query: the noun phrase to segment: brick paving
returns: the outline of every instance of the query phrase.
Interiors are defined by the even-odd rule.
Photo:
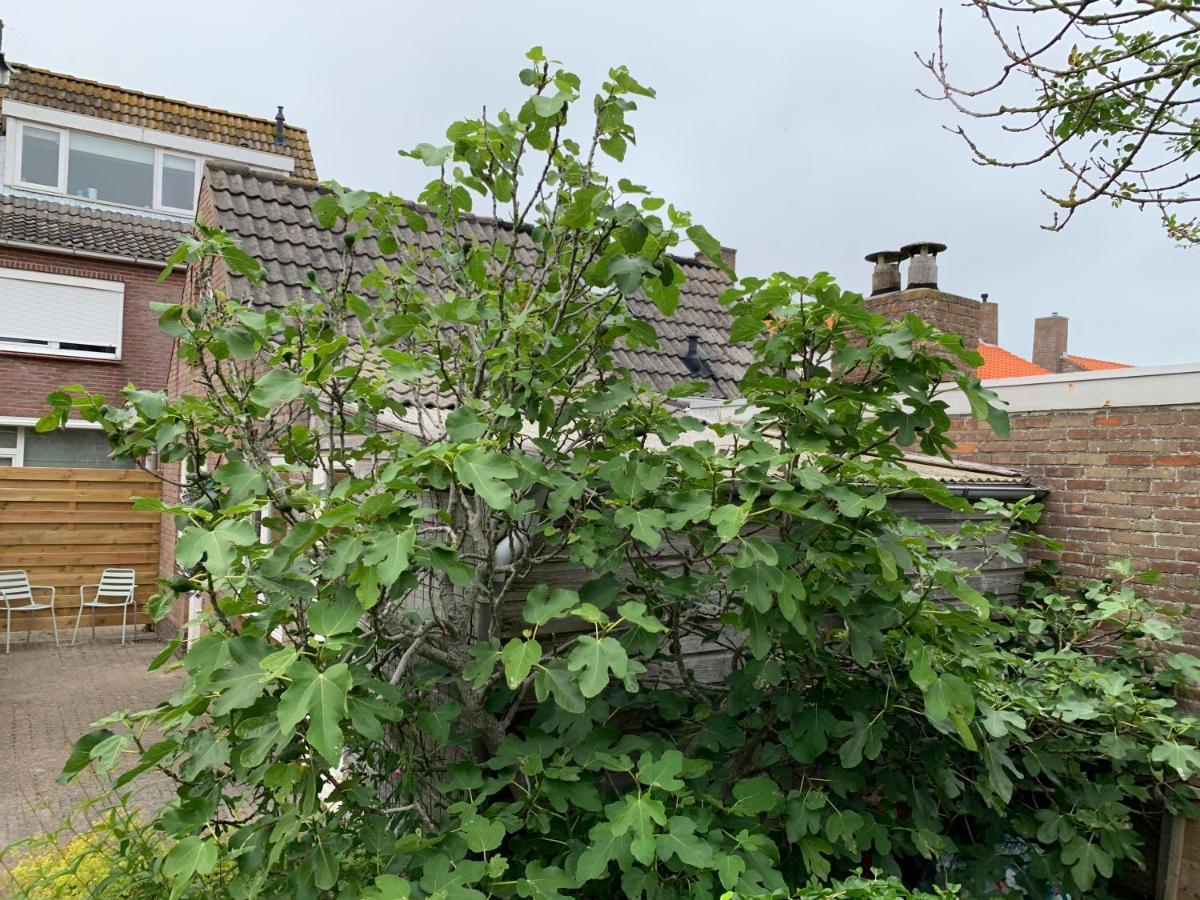
[[[11,654],[0,658],[0,849],[35,833],[58,828],[66,816],[77,809],[96,783],[60,786],[55,783],[72,744],[95,721],[119,709],[149,709],[183,681],[182,673],[147,672],[147,665],[164,646],[150,634],[141,633],[138,640],[120,644],[120,628],[101,628],[93,642],[89,630],[81,629],[77,646],[69,647],[69,628],[61,649],[56,649],[50,635],[37,633],[28,645],[24,633],[15,630]],[[141,802],[162,800],[172,792],[170,782],[161,777],[143,784],[143,778],[135,781]]]

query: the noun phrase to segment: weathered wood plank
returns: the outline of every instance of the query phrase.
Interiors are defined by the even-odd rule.
[[[0,555],[5,547],[30,546],[144,544],[156,542],[158,534],[157,528],[140,525],[136,527],[114,527],[109,529],[49,530],[21,530],[6,528],[0,531]]]
[[[129,508],[134,496],[160,496],[160,482],[151,475],[140,471],[66,468],[8,468],[0,469],[0,569],[20,569],[26,571],[32,584],[54,586],[59,629],[72,625],[79,606],[81,585],[97,582],[104,567],[133,568],[137,574],[136,600],[141,621],[145,623],[144,604],[156,590],[161,516],[152,512],[134,512]],[[50,628],[48,615],[13,614],[13,631],[18,633],[27,627]],[[97,621],[101,624],[120,624],[121,610],[99,612]],[[90,612],[85,613],[85,623],[90,625]]]
[[[10,482],[56,480],[71,480],[95,482],[117,482],[135,484],[146,484],[157,488],[160,482],[154,475],[137,469],[106,469],[84,468],[42,467],[16,467],[5,469],[0,480]]]
[[[47,509],[30,511],[12,511],[0,507],[0,525],[43,524],[55,524],[110,525],[114,527],[122,527],[129,524],[147,524],[156,525],[160,520],[160,514],[153,512],[134,512],[129,510],[127,506],[122,510],[93,512],[88,504],[81,503],[79,510],[65,509]],[[11,507],[22,510],[24,505]]]

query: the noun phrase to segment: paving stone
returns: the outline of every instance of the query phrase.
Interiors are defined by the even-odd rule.
[[[50,635],[37,633],[29,644],[22,633],[15,634],[10,655],[0,654],[0,796],[0,848],[42,831],[55,830],[96,789],[95,783],[60,786],[55,781],[73,743],[95,721],[119,709],[146,709],[161,701],[184,680],[181,672],[147,672],[148,664],[164,645],[145,633],[121,646],[119,628],[101,628],[93,642],[89,632],[81,630],[79,643],[72,648],[66,641],[57,650]],[[135,802],[157,804],[172,794],[172,782],[162,776],[136,780]]]

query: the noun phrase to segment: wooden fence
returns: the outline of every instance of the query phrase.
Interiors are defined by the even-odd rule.
[[[74,624],[80,601],[80,585],[97,582],[101,572],[106,567],[133,568],[137,573],[139,622],[146,622],[141,611],[148,597],[156,590],[161,516],[154,512],[136,512],[131,509],[132,497],[161,495],[159,480],[139,470],[21,467],[0,467],[0,570],[25,569],[32,584],[56,587],[56,609],[59,631]],[[13,630],[18,634],[32,623],[33,628],[50,628],[49,616],[23,614],[13,615]],[[121,624],[121,610],[98,613],[97,624]],[[40,602],[46,592],[34,592]],[[90,611],[83,618],[90,625]]]

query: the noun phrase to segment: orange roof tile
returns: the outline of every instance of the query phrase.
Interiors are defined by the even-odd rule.
[[[1048,370],[1001,347],[981,342],[977,351],[984,357],[984,363],[976,369],[980,380],[1042,375],[1052,374]]]
[[[286,143],[282,146],[274,142],[275,121],[271,119],[254,117],[206,107],[14,63],[8,86],[0,87],[0,103],[4,98],[147,128],[291,157],[295,160],[294,176],[315,181],[316,172],[306,130],[285,124]]]
[[[1080,356],[1072,354],[1066,354],[1066,359],[1088,371],[1095,371],[1119,369],[1132,367],[1130,365],[1111,361]]]

